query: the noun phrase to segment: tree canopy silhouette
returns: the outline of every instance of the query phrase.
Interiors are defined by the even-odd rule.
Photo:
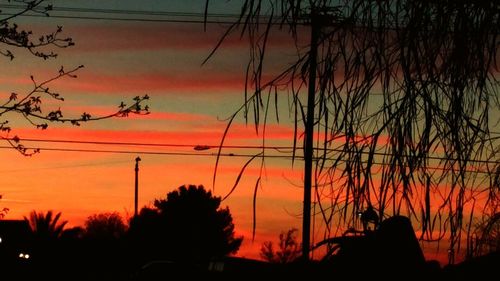
[[[42,272],[50,272],[53,267],[53,264],[63,259],[62,258],[61,238],[63,235],[67,221],[60,220],[61,216],[61,211],[54,215],[54,212],[50,210],[45,213],[43,212],[37,212],[33,210],[30,214],[29,218],[25,217],[25,219],[29,224],[32,236],[30,241],[33,243],[29,253],[31,255],[30,260],[36,268],[36,274],[40,274]],[[48,265],[52,263],[52,267]]]
[[[120,214],[116,212],[106,213],[95,214],[88,217],[84,224],[84,230],[83,237],[96,240],[115,240],[123,237],[127,230],[127,226],[124,222]]]
[[[498,125],[499,99],[498,61],[500,9],[498,1],[422,1],[400,0],[381,1],[361,0],[338,1],[308,0],[278,1],[244,0],[239,16],[226,32],[209,57],[213,55],[229,34],[236,31],[250,42],[250,57],[243,105],[230,117],[224,138],[236,117],[253,118],[257,131],[262,131],[265,139],[265,127],[279,106],[281,93],[288,94],[289,107],[295,126],[293,160],[314,161],[303,174],[312,174],[314,178],[305,177],[304,186],[313,183],[313,198],[317,203],[324,237],[331,237],[339,227],[346,229],[359,223],[357,213],[371,204],[381,219],[388,215],[405,214],[417,222],[421,240],[434,241],[449,238],[449,252],[458,252],[463,236],[472,234],[472,220],[500,197],[498,181],[500,170],[498,132],[492,132],[492,126]],[[272,36],[277,30],[290,36],[295,54],[282,70],[276,71],[267,54]],[[309,219],[310,208],[304,206],[304,220]],[[309,237],[309,229],[303,229],[304,241]],[[305,193],[304,202],[312,198]],[[205,10],[209,12],[209,0]]]
[[[192,261],[206,261],[211,258],[223,256],[236,253],[242,242],[243,237],[235,237],[233,220],[228,207],[220,208],[221,198],[214,196],[202,186],[189,185],[180,187],[176,190],[167,194],[166,199],[159,199],[154,201],[154,208],[143,208],[138,216],[132,219],[130,225],[130,232],[133,237],[150,240],[149,245],[162,251],[161,255],[175,260]]]

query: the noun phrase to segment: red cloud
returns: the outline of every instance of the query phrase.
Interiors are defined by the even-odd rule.
[[[55,82],[57,83],[56,88],[62,91],[75,91],[93,93],[115,93],[119,94],[128,93],[138,93],[163,92],[166,94],[174,94],[180,92],[196,92],[200,94],[210,93],[231,90],[243,91],[244,87],[244,77],[238,73],[233,75],[208,73],[201,75],[201,73],[190,75],[178,75],[170,73],[125,74],[108,74],[84,73],[77,79],[66,79]]]
[[[109,93],[113,94],[162,92],[166,94],[175,94],[181,92],[195,92],[202,95],[208,93],[212,93],[232,91],[243,92],[245,83],[245,78],[243,74],[239,73],[217,73],[206,71],[202,68],[194,73],[175,73],[173,70],[168,73],[139,73],[113,74],[82,71],[78,74],[78,79],[61,79],[51,83],[50,88],[59,91],[63,93],[72,91],[85,92],[91,94],[96,94]],[[32,81],[27,77],[9,77],[9,79],[0,79],[3,84],[26,85],[31,85]]]

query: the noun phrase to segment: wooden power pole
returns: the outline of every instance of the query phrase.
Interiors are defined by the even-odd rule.
[[[302,242],[302,257],[305,261],[309,261],[310,247],[311,207],[312,173],[313,153],[313,140],[314,128],[316,79],[317,59],[317,48],[320,29],[314,9],[311,14],[311,30],[309,63],[309,67],[307,108],[305,128],[304,161],[304,186],[303,209]]]

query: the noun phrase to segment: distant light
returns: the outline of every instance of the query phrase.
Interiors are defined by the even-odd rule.
[[[30,257],[30,255],[29,254],[21,253],[19,254],[19,258],[25,259],[29,259]]]
[[[2,243],[2,238],[0,236],[0,243]]]

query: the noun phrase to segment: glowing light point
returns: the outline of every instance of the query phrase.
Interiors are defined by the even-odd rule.
[[[30,257],[30,255],[29,254],[21,253],[19,254],[19,258],[25,259],[29,259]]]

